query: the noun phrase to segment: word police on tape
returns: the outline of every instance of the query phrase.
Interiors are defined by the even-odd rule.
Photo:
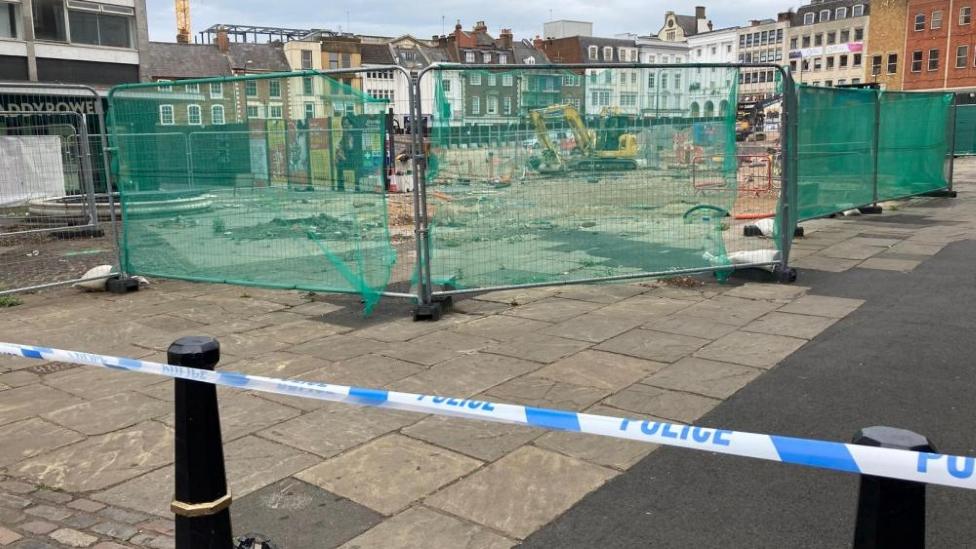
[[[686,425],[498,403],[480,400],[398,392],[297,380],[278,379],[226,371],[216,372],[125,358],[0,342],[0,354],[44,360],[51,360],[152,374],[256,391],[368,406],[374,406],[422,413],[525,425],[548,429],[576,432],[800,465],[823,469],[907,480],[976,490],[976,459],[968,457],[926,453]]]

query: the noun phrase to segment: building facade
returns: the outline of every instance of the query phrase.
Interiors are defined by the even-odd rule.
[[[790,67],[797,82],[814,85],[830,86],[863,83],[865,76],[865,54],[869,21],[869,5],[867,0],[816,0],[799,8],[794,16],[789,35],[789,51]]]
[[[969,0],[952,0],[936,1],[909,0],[907,5],[905,54],[907,66],[904,72],[903,83],[905,90],[950,89],[960,91],[970,91],[976,88],[976,32],[973,21],[973,9],[976,2]]]
[[[145,0],[78,1],[58,0],[3,0],[0,4],[0,80],[72,83],[106,87],[122,83],[140,81],[140,52],[149,44]]]
[[[775,19],[752,20],[748,26],[738,29],[737,36],[738,49],[737,60],[741,63],[760,63],[786,66],[789,53],[788,37],[792,21],[792,14],[782,13]],[[777,79],[776,68],[757,68],[755,69],[741,69],[739,77],[739,93],[743,102],[755,102],[771,98],[777,94]]]
[[[903,81],[906,64],[905,50],[907,26],[908,0],[874,0],[871,4],[870,22],[865,53],[865,81],[879,84],[883,90],[903,90]]]
[[[691,70],[689,77],[688,99],[689,116],[694,117],[708,117],[725,115],[733,108],[737,98],[730,98],[735,88],[733,79],[738,78],[738,70],[711,67]],[[725,64],[737,62],[739,27],[732,27],[694,35],[688,38],[689,63],[709,63]]]

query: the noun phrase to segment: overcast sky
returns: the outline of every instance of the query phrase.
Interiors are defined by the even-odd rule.
[[[782,0],[714,0],[710,2],[687,0],[553,0],[547,2],[519,0],[494,0],[490,2],[463,2],[459,0],[328,0],[190,0],[192,26],[195,33],[217,23],[304,28],[324,28],[364,34],[395,36],[409,33],[424,39],[452,28],[459,18],[465,29],[470,29],[475,21],[484,20],[493,36],[501,28],[512,27],[518,40],[541,34],[543,22],[552,19],[569,19],[593,22],[595,35],[608,36],[625,32],[647,34],[660,29],[665,11],[672,10],[684,14],[693,14],[695,4],[704,4],[716,28],[746,24],[749,19],[772,18],[779,12],[799,5]],[[175,41],[174,0],[148,0],[150,38],[157,41]]]

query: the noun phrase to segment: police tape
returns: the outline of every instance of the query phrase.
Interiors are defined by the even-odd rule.
[[[227,371],[209,371],[126,358],[0,342],[0,354],[35,359],[57,361],[151,374],[261,392],[437,415],[524,425],[546,429],[585,433],[608,437],[752,458],[857,474],[864,474],[976,490],[976,458],[918,452],[678,424],[655,421],[596,415],[561,410],[497,403],[475,399],[416,394],[290,379],[278,379]]]

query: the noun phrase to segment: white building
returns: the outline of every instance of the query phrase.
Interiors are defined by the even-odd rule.
[[[734,108],[735,98],[730,96],[736,88],[734,80],[738,78],[738,71],[734,69],[713,67],[694,69],[689,76],[689,110],[692,117],[702,116],[706,117],[719,116],[728,113],[730,108]],[[687,43],[688,47],[689,62],[707,64],[715,63],[722,64],[736,63],[738,55],[738,26],[693,35],[688,37]]]
[[[566,20],[557,20],[544,23],[543,37],[547,39],[553,39],[570,37],[575,36],[593,36],[593,23],[589,22]]]
[[[641,96],[641,111],[643,115],[653,117],[686,116],[689,110],[689,96],[687,92],[688,77],[686,69],[661,69],[642,69],[641,80],[643,88]],[[636,37],[636,42],[640,51],[640,59],[641,63],[665,65],[688,63],[688,50],[687,43],[678,41],[665,41],[656,36]]]

